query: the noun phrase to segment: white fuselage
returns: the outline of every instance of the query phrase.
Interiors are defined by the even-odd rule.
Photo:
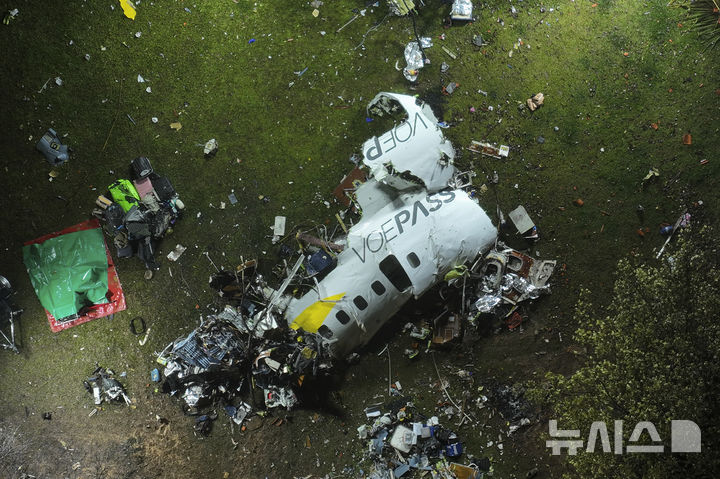
[[[337,266],[318,283],[317,287],[298,299],[291,300],[284,315],[292,328],[320,333],[331,345],[332,355],[341,358],[363,345],[412,297],[418,297],[444,278],[446,273],[491,248],[496,241],[496,229],[483,209],[462,190],[447,190],[429,194],[425,190],[402,193],[370,216],[364,215],[359,223],[349,230],[346,249],[337,256]],[[357,190],[380,188],[372,179]]]

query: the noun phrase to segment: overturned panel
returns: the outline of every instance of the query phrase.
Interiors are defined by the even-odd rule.
[[[453,162],[455,153],[451,143],[444,138],[437,119],[429,106],[413,96],[383,92],[375,97],[368,105],[368,114],[382,115],[403,110],[407,115],[404,121],[378,137],[374,137],[366,141],[363,146],[364,163],[370,170],[373,177],[378,181],[399,190],[421,187],[433,192],[446,188],[456,172]]]

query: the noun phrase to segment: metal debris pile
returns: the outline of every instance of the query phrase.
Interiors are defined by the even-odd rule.
[[[372,479],[387,479],[391,478],[428,476],[437,479],[474,478],[484,477],[482,471],[488,471],[490,467],[489,459],[483,459],[469,465],[464,465],[456,462],[463,454],[463,444],[454,432],[442,426],[436,416],[428,417],[422,415],[408,398],[400,398],[384,406],[377,405],[366,408],[365,413],[372,422],[358,427],[359,439],[367,442],[367,458],[373,462],[367,478]]]
[[[483,313],[501,313],[506,316],[513,314],[521,302],[536,299],[542,294],[548,294],[550,289],[548,281],[556,265],[556,260],[537,260],[527,255],[512,249],[496,249],[489,252],[475,263],[471,269],[470,275],[481,279],[476,283],[475,290],[476,298],[470,306],[470,311],[475,314],[471,316],[471,321],[475,322]]]
[[[219,313],[202,319],[202,324],[188,335],[172,342],[159,354],[158,362],[164,365],[162,391],[183,399],[185,413],[201,416],[203,425],[214,418],[210,411],[216,406],[222,407],[233,422],[239,426],[252,414],[253,408],[249,403],[253,387],[262,389],[265,408],[283,407],[289,410],[299,403],[295,390],[301,385],[306,375],[318,376],[331,370],[332,365],[327,350],[317,335],[279,326],[270,308],[261,307],[272,298],[266,294],[263,279],[255,275],[252,280],[225,270],[211,276],[210,282],[230,303]],[[206,435],[209,431],[208,426],[198,430]]]
[[[118,380],[114,378],[114,371],[101,367],[97,367],[92,376],[85,380],[83,383],[86,390],[93,395],[95,405],[99,405],[104,401],[110,402],[115,401],[124,401],[127,405],[131,405],[131,400],[127,395],[122,384]]]

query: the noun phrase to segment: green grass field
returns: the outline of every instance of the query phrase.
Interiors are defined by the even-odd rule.
[[[219,425],[209,440],[194,439],[176,401],[154,393],[148,377],[158,350],[180,335],[191,331],[218,301],[206,282],[213,269],[204,252],[219,266],[232,267],[253,256],[271,266],[278,257],[270,238],[274,215],[287,215],[289,228],[334,222],[336,207],[331,192],[353,165],[348,160],[381,125],[366,121],[366,103],[382,90],[414,94],[432,104],[439,118],[454,125],[443,132],[462,153],[456,166],[477,171],[476,185],[489,184],[480,201],[494,220],[497,206],[506,213],[522,203],[540,228],[541,239],[529,251],[565,265],[564,274],[553,278],[553,294],[540,301],[530,322],[564,332],[565,343],[533,344],[532,339],[507,335],[481,337],[458,352],[436,355],[438,362],[458,365],[472,358],[478,374],[505,383],[521,382],[549,369],[569,372],[573,306],[582,287],[591,290],[595,304],[606,304],[617,260],[628,255],[650,259],[665,240],[658,232],[662,222],[673,223],[686,206],[703,201],[703,222],[717,223],[720,80],[716,50],[708,50],[687,23],[684,11],[659,0],[559,0],[552,4],[516,0],[517,17],[505,1],[475,3],[475,23],[443,27],[450,5],[428,0],[416,18],[418,34],[434,39],[416,84],[408,83],[394,65],[404,66],[403,49],[415,37],[411,19],[387,15],[388,8],[344,0],[325,0],[316,18],[308,1],[138,1],[135,21],[124,17],[118,1],[68,2],[1,2],[3,12],[18,7],[19,15],[0,29],[2,105],[0,127],[2,132],[0,270],[20,293],[14,299],[24,310],[20,330],[21,355],[0,351],[0,418],[46,450],[22,463],[23,470],[41,477],[219,477],[284,477],[303,476],[360,477],[357,466],[364,445],[352,437],[364,418],[362,408],[384,391],[386,365],[373,354],[349,372],[341,391],[345,415],[313,417],[314,411],[300,410],[285,429],[266,426],[233,450],[228,427]],[[118,268],[129,310],[58,334],[51,333],[22,264],[21,245],[28,240],[87,219],[97,197],[114,179],[128,176],[131,159],[147,155],[157,171],[168,176],[186,204],[187,213],[161,247],[162,268],[150,282],[143,279],[144,267],[138,259],[119,260]],[[540,424],[501,455],[474,429],[466,429],[467,447],[477,456],[492,455],[499,477],[521,477],[536,464],[548,478],[561,470],[549,466]],[[128,373],[125,382],[137,409],[112,406],[88,419],[92,400],[81,385],[97,363]],[[428,359],[399,366],[399,379],[426,395],[418,401],[432,407],[441,395],[427,392],[435,371]],[[34,147],[47,128],[52,126],[74,150],[70,162],[53,169]],[[474,138],[511,146],[510,156],[502,161],[464,151]],[[141,347],[128,328],[130,318],[143,316],[152,330],[147,344]],[[519,106],[538,91],[545,94],[545,104],[533,113]],[[189,248],[176,264],[162,258],[179,242]],[[212,137],[219,142],[218,154],[204,159],[203,144]],[[449,97],[440,93],[451,80],[461,86]],[[642,178],[654,167],[661,175],[643,186]],[[171,427],[160,428],[154,414],[171,418]],[[470,42],[479,33],[489,44],[479,48]],[[365,13],[336,33],[354,15],[353,8]],[[487,183],[494,170],[500,177],[498,186]],[[45,410],[54,412],[53,421],[41,421]],[[541,347],[549,352],[539,360],[533,354]],[[496,417],[487,423],[498,429],[503,421]],[[692,134],[692,145],[682,144],[684,134]],[[312,449],[305,449],[307,435],[312,435]],[[240,202],[229,205],[231,191]]]

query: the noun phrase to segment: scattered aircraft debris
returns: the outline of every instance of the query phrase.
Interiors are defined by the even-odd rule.
[[[368,116],[387,116],[396,121],[390,130],[363,143],[362,167],[348,175],[334,193],[350,211],[354,206],[361,214],[359,220],[347,228],[341,218],[339,233],[328,235],[326,228],[317,228],[318,237],[305,230],[294,233],[300,247],[296,252],[285,244],[285,217],[278,217],[272,231],[286,256],[279,268],[283,282],[277,289],[270,287],[267,280],[257,271],[257,261],[246,262],[234,271],[219,271],[210,278],[210,284],[226,302],[225,310],[202,319],[201,325],[189,335],[172,342],[157,358],[165,366],[163,390],[183,399],[186,408],[198,409],[220,401],[240,411],[243,418],[254,414],[242,405],[253,386],[263,390],[266,407],[292,408],[298,401],[297,390],[307,378],[328,374],[335,364],[352,357],[412,298],[418,298],[442,283],[461,292],[457,305],[449,304],[424,336],[437,346],[449,343],[461,336],[465,322],[476,323],[484,313],[496,313],[507,305],[511,308],[546,291],[555,261],[539,261],[499,244],[497,229],[478,202],[469,172],[458,172],[454,165],[455,149],[445,137],[430,106],[412,96],[383,92],[371,100],[367,108]]]

